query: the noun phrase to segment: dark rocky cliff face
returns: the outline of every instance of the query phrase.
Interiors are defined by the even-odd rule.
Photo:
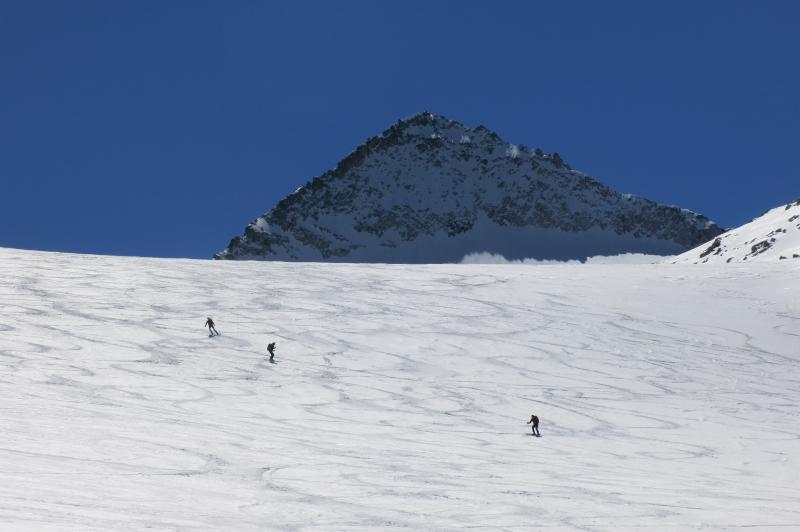
[[[713,238],[723,230],[701,215],[677,207],[660,205],[640,197],[618,193],[587,175],[572,170],[557,153],[550,154],[505,142],[485,127],[469,128],[441,116],[423,113],[397,123],[379,135],[369,139],[328,172],[310,181],[246,227],[243,236],[233,238],[227,248],[214,256],[219,259],[304,260],[368,262],[457,262],[468,252],[501,252],[514,258],[584,258],[592,253],[612,254],[632,252],[678,253]]]

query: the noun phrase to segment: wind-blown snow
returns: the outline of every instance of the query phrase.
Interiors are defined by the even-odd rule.
[[[749,527],[788,530],[800,528],[800,419],[798,413],[800,322],[797,263],[786,262],[703,267],[676,265],[371,265],[167,260],[66,255],[0,249],[0,361],[3,367],[0,394],[0,528],[7,530],[450,530],[461,529],[523,531],[538,527],[589,530],[686,530]],[[212,315],[224,336],[209,339],[201,326]],[[528,436],[530,413],[540,416],[542,439]],[[264,355],[267,341],[278,341],[277,364],[271,366]]]
[[[462,259],[461,264],[526,264],[530,265],[555,264],[580,264],[582,261],[574,260],[561,261],[555,260],[542,260],[532,259],[510,260],[502,255],[483,252],[485,253],[474,253],[468,254]],[[661,255],[651,255],[635,253],[622,254],[609,256],[599,255],[586,258],[585,263],[590,264],[654,264],[672,261],[675,257],[665,257]]]

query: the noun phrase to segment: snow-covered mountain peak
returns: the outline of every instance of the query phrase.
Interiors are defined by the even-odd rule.
[[[483,126],[471,128],[444,116],[427,112],[423,112],[406,119],[400,120],[384,132],[381,136],[390,136],[394,134],[400,134],[405,136],[422,140],[429,139],[439,139],[450,144],[482,144],[486,147],[498,147],[504,144],[498,135]]]
[[[697,264],[763,261],[795,260],[800,259],[800,199],[772,209],[748,223],[725,233],[677,257],[674,263],[693,263]]]
[[[587,175],[572,170],[558,154],[507,142],[485,126],[469,127],[440,115],[424,112],[398,122],[356,148],[331,170],[313,179],[246,227],[244,235],[233,239],[215,258],[361,262],[457,262],[470,253],[489,252],[510,258],[573,259],[630,252],[658,254],[677,254],[723,231],[705,217],[676,207],[660,205],[640,197],[619,194]]]
[[[451,145],[464,145],[481,148],[493,155],[503,155],[513,158],[535,158],[542,162],[548,162],[553,163],[556,159],[553,154],[547,154],[538,149],[530,149],[524,145],[513,144],[505,141],[496,133],[484,126],[469,127],[457,121],[444,116],[425,111],[409,118],[400,120],[381,134],[380,138],[390,138],[395,135],[402,135],[411,139],[417,139],[424,141],[429,139],[438,140]],[[568,167],[559,157],[560,165]]]

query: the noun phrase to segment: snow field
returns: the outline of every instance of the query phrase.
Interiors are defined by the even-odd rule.
[[[794,260],[800,259],[800,199],[772,209],[748,223],[730,230],[716,238],[670,260],[676,263],[693,264],[765,261]]]
[[[494,530],[599,530],[800,529],[800,419],[798,412],[800,329],[799,266],[783,262],[742,265],[372,265],[187,261],[52,254],[0,249],[0,429],[0,529],[7,530]],[[223,336],[209,339],[201,326],[212,315]],[[529,414],[540,416],[542,438],[530,438]],[[267,363],[267,342],[277,341],[276,365]]]

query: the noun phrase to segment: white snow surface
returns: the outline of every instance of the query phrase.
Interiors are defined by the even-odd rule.
[[[387,265],[168,260],[71,255],[0,249],[0,361],[3,367],[0,391],[0,530],[317,531],[422,530],[697,530],[701,529],[800,530],[800,417],[798,411],[800,344],[799,261],[714,265]],[[223,335],[210,339],[201,326],[210,314]],[[541,439],[528,436],[531,412],[541,417]],[[277,341],[277,364],[268,364],[264,349],[269,341]]]
[[[708,242],[682,254],[673,260],[677,263],[691,263],[696,264],[787,260],[800,260],[800,200],[772,209],[748,223],[731,230]]]

